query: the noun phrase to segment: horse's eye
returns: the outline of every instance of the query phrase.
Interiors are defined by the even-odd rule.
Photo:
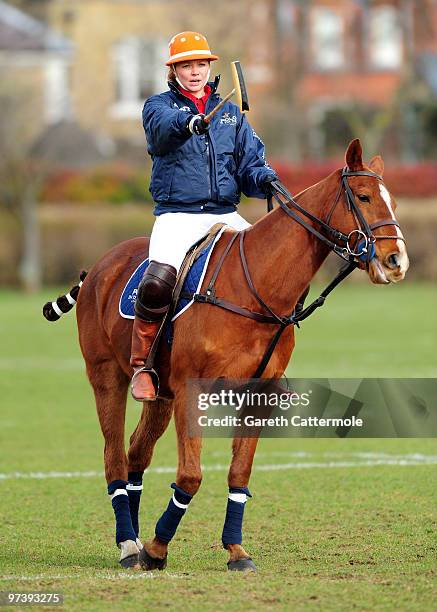
[[[366,195],[359,195],[361,194],[357,195],[358,199],[362,202],[370,202],[370,198]]]

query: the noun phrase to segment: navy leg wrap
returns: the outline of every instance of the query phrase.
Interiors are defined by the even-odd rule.
[[[174,494],[170,501],[166,510],[157,523],[155,530],[156,537],[161,541],[165,543],[169,543],[175,534],[178,526],[192,498],[192,496],[179,487],[173,482],[170,487],[174,489]]]
[[[126,490],[127,482],[122,480],[117,480],[111,482],[108,486],[108,493],[111,497],[112,505],[114,510],[116,521],[116,541],[117,545],[121,542],[127,540],[136,540],[136,536],[132,524],[129,505],[129,498]]]
[[[248,497],[252,497],[247,487],[242,488],[230,487],[227,505],[226,514],[222,535],[222,539],[223,547],[226,548],[230,544],[242,544],[242,528],[245,504]]]
[[[137,537],[139,536],[139,508],[143,485],[142,484],[143,472],[129,472],[128,477],[128,483],[126,488],[128,493],[130,512],[132,523],[132,525]]]

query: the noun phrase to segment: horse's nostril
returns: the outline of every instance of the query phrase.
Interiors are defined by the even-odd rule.
[[[399,267],[398,253],[391,253],[386,259],[386,265],[391,268],[395,268]]]

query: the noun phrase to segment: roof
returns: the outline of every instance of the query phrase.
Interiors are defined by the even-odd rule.
[[[68,53],[72,51],[73,45],[69,39],[56,32],[45,24],[11,5],[0,0],[0,50],[13,51],[49,51],[61,53]]]

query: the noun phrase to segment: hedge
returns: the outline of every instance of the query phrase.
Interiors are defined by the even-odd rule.
[[[41,200],[48,203],[92,203],[101,202],[115,204],[121,204],[129,202],[152,202],[149,190],[150,170],[146,165],[141,169],[118,165],[113,166],[96,168],[84,171],[65,169],[52,173],[47,179],[42,191]],[[423,198],[437,196],[437,163],[422,163],[414,165],[388,165],[384,174],[385,181],[390,191],[397,197]],[[272,164],[284,184],[295,194],[316,183],[341,166],[339,162],[292,164],[286,161],[276,160]]]
[[[389,190],[395,197],[418,198],[437,197],[437,164],[429,162],[411,165],[395,165],[387,164],[384,173],[384,180]],[[291,164],[287,162],[276,160],[271,165],[277,172],[282,182],[295,194],[318,182],[340,167],[342,163],[329,162],[309,164]]]
[[[66,168],[52,173],[46,180],[41,193],[41,200],[48,203],[56,203],[60,202],[69,203],[101,203],[122,204],[128,202],[151,202],[151,196],[148,190],[149,180],[147,169],[140,169],[117,165],[115,166],[94,168],[84,171]]]
[[[149,235],[154,219],[151,205],[95,206],[59,205],[43,205],[39,211],[41,230],[43,278],[46,284],[68,285],[77,279],[78,272],[84,268],[89,269],[106,251],[119,242],[136,236]],[[411,265],[406,279],[437,280],[437,259],[433,256],[437,231],[437,199],[417,201],[401,199],[398,203],[397,215],[406,239]],[[22,235],[17,222],[0,209],[0,286],[18,284],[18,268],[22,251]],[[241,204],[240,212],[252,224],[265,213],[265,202],[258,200]],[[339,266],[339,258],[331,258],[318,276],[326,282]],[[364,274],[355,274],[352,282],[367,282]]]

